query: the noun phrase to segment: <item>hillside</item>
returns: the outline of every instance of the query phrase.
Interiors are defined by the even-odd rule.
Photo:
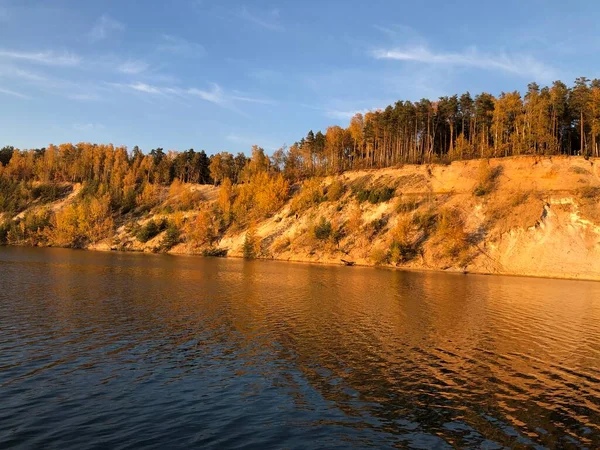
[[[115,217],[108,237],[81,245],[87,249],[158,252],[246,257],[340,264],[342,259],[360,264],[407,268],[600,280],[600,160],[575,157],[513,157],[500,159],[460,161],[447,165],[408,165],[398,168],[347,172],[340,175],[309,180],[291,187],[291,197],[278,209],[264,218],[246,223],[216,224],[215,215],[222,198],[223,188],[209,185],[181,184],[162,189],[157,204],[148,211],[135,211]],[[15,223],[49,208],[56,214],[76,201],[80,185],[74,185],[52,203],[34,202],[12,219]],[[35,240],[12,238],[13,245],[57,245],[43,239]]]

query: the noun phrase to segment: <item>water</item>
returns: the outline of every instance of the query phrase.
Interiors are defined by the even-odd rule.
[[[354,447],[469,448],[600,447],[600,283],[405,272],[364,268],[329,267],[288,263],[41,249],[0,248],[0,448],[292,448]]]

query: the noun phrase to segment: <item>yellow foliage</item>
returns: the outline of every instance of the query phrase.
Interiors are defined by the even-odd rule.
[[[218,237],[218,222],[208,209],[203,209],[197,216],[195,220],[192,224],[189,236],[192,242],[200,245],[211,244]]]
[[[233,188],[231,180],[229,178],[225,178],[222,182],[220,187],[218,201],[218,205],[222,212],[225,223],[229,224],[231,220],[231,210],[233,194]]]
[[[259,172],[251,177],[248,183],[238,186],[236,190],[236,197],[232,207],[232,211],[237,222],[241,224],[252,220],[256,220],[264,218],[281,208],[287,199],[289,188],[289,183],[285,180],[281,174],[271,175],[265,172]]]
[[[52,227],[49,233],[49,237],[51,244],[59,246],[76,247],[82,247],[86,242],[94,243],[108,236],[112,233],[114,225],[110,209],[110,196],[106,194],[101,197],[95,197],[77,204],[72,204],[56,212],[51,222]]]
[[[145,183],[141,193],[137,196],[136,201],[137,206],[151,208],[157,204],[159,200],[160,186],[157,184]]]
[[[347,228],[350,233],[358,233],[362,226],[363,221],[362,216],[362,212],[360,207],[358,204],[354,204],[351,209],[349,214],[349,218],[347,224]]]
[[[168,204],[179,210],[189,210],[194,208],[201,200],[201,195],[197,192],[192,191],[190,186],[182,182],[178,179],[175,179],[169,187],[168,198]]]
[[[313,178],[304,181],[300,193],[293,198],[291,204],[291,211],[294,213],[299,213],[314,205],[318,204],[324,200],[324,194],[321,182],[318,178]]]

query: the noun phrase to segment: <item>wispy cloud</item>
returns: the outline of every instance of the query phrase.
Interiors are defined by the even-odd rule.
[[[165,94],[165,88],[161,88],[144,83],[138,82],[140,83],[136,83],[127,85],[127,87],[128,87],[136,91],[137,91],[150,94]]]
[[[126,28],[124,25],[116,20],[105,14],[98,19],[93,27],[90,31],[88,35],[90,39],[94,42],[103,40],[108,38],[111,34],[122,31]]]
[[[234,100],[243,102],[259,104],[268,105],[275,105],[278,103],[272,99],[256,97],[239,91],[232,91],[231,99]]]
[[[79,65],[81,58],[77,55],[73,53],[65,52],[60,53],[52,51],[35,52],[19,51],[0,49],[0,59],[18,60],[31,63],[55,66],[75,66]]]
[[[45,81],[46,77],[30,71],[21,69],[10,64],[8,65],[0,65],[0,77],[16,78],[21,80],[39,82]]]
[[[174,99],[183,99],[190,100],[195,98],[244,114],[236,108],[236,103],[242,102],[246,103],[267,104],[275,104],[275,102],[269,99],[249,96],[234,90],[229,92],[225,91],[221,86],[216,83],[211,83],[209,87],[204,89],[194,87],[184,88],[176,86],[161,86],[149,84],[141,82],[127,84],[117,83],[106,83],[109,85],[120,90],[140,93],[152,96],[156,96]]]
[[[273,31],[278,31],[280,32],[286,30],[280,21],[280,13],[278,9],[274,9],[267,11],[255,11],[251,12],[248,8],[244,6],[239,11],[237,14],[238,17],[244,20],[259,26],[260,27]]]
[[[82,131],[87,132],[104,130],[105,128],[106,127],[102,124],[96,123],[84,123],[82,124],[78,123],[73,125],[73,128],[78,131]]]
[[[125,74],[139,74],[146,71],[149,67],[148,64],[143,61],[139,60],[128,60],[118,66],[118,71]]]
[[[370,111],[378,110],[376,109],[371,109],[349,110],[325,110],[325,115],[330,118],[334,119],[343,120],[349,120],[357,114],[359,113],[363,115]]]
[[[224,93],[221,87],[215,83],[213,83],[210,90],[204,90],[193,88],[186,90],[191,95],[196,96],[206,101],[219,105],[223,104],[226,100]]]
[[[474,47],[462,52],[437,53],[430,50],[425,46],[415,46],[413,47],[386,49],[379,49],[372,51],[372,56],[378,59],[382,59],[415,62],[427,64],[438,65],[470,67],[488,70],[498,70],[521,76],[532,76],[538,79],[551,79],[554,75],[554,69],[528,55],[510,55],[505,53],[491,54],[481,53]]]
[[[205,48],[200,44],[188,41],[180,37],[165,34],[161,36],[161,42],[156,49],[160,52],[170,53],[178,56],[189,57],[200,57],[206,54]]]
[[[92,92],[83,92],[85,93],[81,93],[69,94],[67,97],[72,100],[81,101],[98,101],[102,99],[102,97],[96,93]]]
[[[25,99],[29,99],[30,97],[19,92],[3,88],[0,87],[0,94],[2,94],[16,97]]]

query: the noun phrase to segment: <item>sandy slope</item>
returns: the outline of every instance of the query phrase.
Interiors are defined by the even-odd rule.
[[[600,279],[600,211],[597,198],[582,199],[582,192],[591,187],[600,187],[600,161],[561,157],[553,158],[516,157],[489,161],[492,167],[502,166],[502,172],[492,193],[482,197],[472,195],[479,179],[480,161],[457,162],[449,166],[406,166],[396,169],[351,172],[341,176],[347,186],[359,179],[368,178],[371,185],[396,186],[400,198],[416,197],[434,208],[455,208],[460,210],[470,236],[475,237],[469,262],[465,265],[442,255],[433,243],[425,242],[421,255],[399,266],[416,269],[464,270],[470,272],[590,279]],[[384,217],[388,223],[379,234],[370,238],[365,231],[343,239],[339,247],[316,245],[312,242],[302,243],[310,227],[321,215],[336,223],[347,221],[352,202],[345,198],[341,205],[325,202],[306,211],[297,218],[289,215],[289,205],[273,217],[258,224],[257,233],[267,244],[264,250],[265,257],[297,261],[340,263],[341,258],[352,260],[358,264],[373,265],[372,254],[374,248],[389,246],[390,232],[401,215],[395,212],[395,200],[377,205],[361,204],[362,217],[365,224]],[[223,238],[218,246],[228,250],[230,256],[241,256],[245,232]],[[281,251],[273,243],[284,238],[290,238],[290,247]],[[514,198],[526,195],[527,199],[517,206]],[[323,184],[331,183],[334,179],[328,178]]]
[[[600,188],[600,160],[560,157],[515,157],[487,161],[461,161],[449,165],[413,166],[407,165],[400,168],[349,172],[337,177],[346,187],[346,194],[336,202],[323,201],[297,214],[290,212],[290,202],[271,217],[256,224],[256,232],[260,240],[260,258],[340,264],[342,258],[363,265],[375,265],[374,253],[387,252],[393,239],[393,231],[399,221],[415,221],[416,216],[448,210],[458,211],[468,238],[468,246],[458,256],[447,253],[445,238],[436,234],[435,227],[428,232],[412,228],[410,239],[418,249],[414,256],[395,266],[412,269],[426,269],[600,280],[600,198],[593,188]],[[98,245],[96,249],[124,249],[149,251],[156,247],[161,237],[142,245],[122,225],[114,238]],[[373,205],[368,202],[358,203],[350,190],[358,184],[371,188],[384,186],[395,188],[396,197],[387,202]],[[338,244],[316,240],[311,230],[322,216],[338,228],[346,230]],[[242,256],[246,229],[223,235],[214,246],[227,251],[228,256]],[[490,193],[482,196],[473,195],[481,180],[481,164],[487,164],[499,174]],[[172,249],[172,253],[199,253],[204,249],[184,240]],[[359,230],[348,231],[347,223],[358,206],[362,220]],[[208,203],[218,197],[218,188],[191,186],[193,190],[202,189]],[[408,212],[398,212],[398,203],[410,199],[418,203],[418,208]],[[329,177],[321,180],[325,188],[337,178]],[[192,211],[185,214],[191,219],[196,213]],[[141,224],[150,217],[139,219]]]

